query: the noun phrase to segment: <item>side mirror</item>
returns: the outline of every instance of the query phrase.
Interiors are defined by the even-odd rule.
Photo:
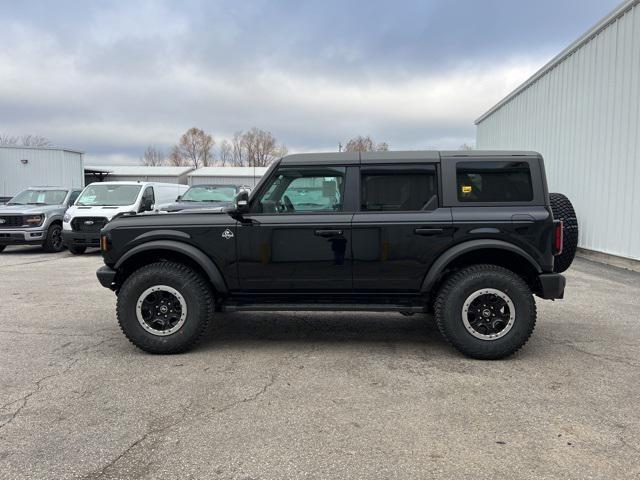
[[[180,202],[182,198],[182,195],[180,195],[176,198],[176,202]]]
[[[249,193],[243,190],[238,193],[235,198],[235,206],[238,213],[247,213],[249,210]]]
[[[226,211],[233,218],[242,222],[243,214],[249,212],[249,196],[248,192],[244,191],[240,191],[236,196],[234,202],[234,207]]]

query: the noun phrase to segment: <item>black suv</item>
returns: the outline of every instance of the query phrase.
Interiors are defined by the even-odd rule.
[[[563,298],[565,279],[560,273],[571,265],[577,240],[577,225],[571,205],[563,195],[548,193],[543,161],[536,152],[475,151],[419,151],[407,152],[335,153],[288,155],[272,165],[251,194],[239,192],[234,207],[224,212],[197,212],[125,217],[113,220],[101,231],[101,247],[105,265],[96,272],[101,284],[117,292],[117,318],[124,333],[136,346],[151,353],[175,353],[191,348],[218,311],[261,310],[397,311],[406,314],[421,312],[432,313],[443,336],[459,350],[474,358],[493,359],[510,355],[524,345],[535,327],[536,307],[533,294],[545,299]]]

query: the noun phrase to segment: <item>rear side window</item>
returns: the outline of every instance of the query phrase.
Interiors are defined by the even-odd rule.
[[[363,168],[361,172],[361,211],[417,211],[430,210],[437,207],[437,180],[435,167],[431,166],[416,167],[386,166]]]
[[[533,200],[533,192],[530,169],[528,162],[498,161],[488,161],[484,162],[461,162],[456,164],[457,190],[457,197],[459,202],[524,202]]]

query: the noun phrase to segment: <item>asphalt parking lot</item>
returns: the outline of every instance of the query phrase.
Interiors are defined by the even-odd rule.
[[[151,356],[135,349],[119,331],[114,314],[115,295],[98,285],[94,273],[102,259],[97,255],[43,254],[37,247],[11,248],[0,255],[0,478],[182,478],[260,479],[283,478],[445,478],[468,479],[497,478],[639,478],[640,470],[640,274],[577,259],[569,273],[565,301],[540,301],[537,330],[523,350],[509,360],[486,362],[465,359],[444,342],[426,316],[403,317],[399,314],[254,313],[220,314],[217,323],[194,352],[175,356]]]

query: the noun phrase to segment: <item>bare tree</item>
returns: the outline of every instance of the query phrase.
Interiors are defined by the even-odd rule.
[[[24,146],[35,147],[39,147],[41,148],[46,147],[50,147],[53,145],[51,141],[45,137],[38,135],[34,135],[28,134],[30,135],[25,135],[21,137],[21,144]]]
[[[182,135],[179,142],[172,150],[170,157],[170,163],[177,165],[189,165],[198,168],[208,166],[213,163],[213,156],[212,149],[215,143],[211,135],[207,134],[202,130],[193,126]]]
[[[243,154],[249,166],[265,167],[275,160],[285,155],[287,151],[285,146],[279,144],[274,136],[269,132],[253,127],[252,129],[242,134],[241,143]]]
[[[24,135],[20,137],[12,136],[4,134],[0,134],[0,145],[9,146],[13,146],[38,147],[42,148],[46,147],[50,147],[53,145],[50,140],[43,136],[30,134]]]
[[[365,136],[359,135],[359,136],[349,139],[344,146],[344,151],[349,152],[356,152],[379,151],[389,151],[389,146],[386,142],[382,142],[377,145],[370,135]],[[339,144],[341,148],[343,144]]]
[[[160,150],[153,146],[148,146],[145,150],[142,158],[141,159],[141,164],[148,166],[160,166],[166,164],[166,158],[164,153]]]
[[[468,145],[467,143],[463,143],[463,144],[459,146],[458,150],[462,150],[467,151],[472,150],[474,149],[473,145]]]
[[[245,158],[244,160],[242,141],[243,134],[241,130],[234,133],[232,141],[232,164],[235,166],[243,166],[245,162],[244,163]]]
[[[8,135],[4,134],[0,134],[0,145],[5,146],[13,146],[17,144],[18,142],[18,137]]]
[[[168,163],[173,166],[184,166],[187,164],[185,159],[182,157],[179,149],[178,146],[173,146],[170,153],[168,157]]]
[[[232,145],[228,140],[224,139],[220,144],[218,150],[218,159],[220,166],[225,166],[229,165],[233,163],[233,149]]]

